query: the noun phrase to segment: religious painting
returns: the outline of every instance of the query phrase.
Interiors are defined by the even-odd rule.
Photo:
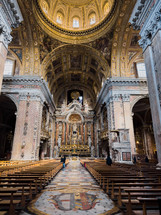
[[[72,122],[76,122],[81,121],[81,119],[80,115],[76,114],[71,114],[69,118],[69,121]]]
[[[71,62],[70,60],[71,65],[71,69],[75,68],[74,69],[78,68],[76,69],[81,68],[81,55],[76,56],[70,55],[70,58]]]
[[[131,152],[122,152],[122,160],[125,161],[131,161]]]
[[[127,130],[123,130],[121,131],[120,132],[120,141],[123,142],[129,142],[129,131]]]

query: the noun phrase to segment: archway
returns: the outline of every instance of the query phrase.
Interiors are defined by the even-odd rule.
[[[144,99],[140,99],[134,106],[132,110],[132,111],[134,114],[133,118],[134,130],[135,139],[136,147],[136,152],[141,160],[142,157],[144,159],[145,155],[146,155],[151,159],[156,158],[156,147],[154,138],[152,122],[151,111],[150,107],[149,100],[148,98],[142,98]]]
[[[1,135],[0,142],[0,159],[4,159],[9,160],[11,156],[13,139],[14,135],[16,119],[16,114],[17,110],[16,106],[13,101],[9,98],[7,96],[1,95],[0,98],[0,137]]]

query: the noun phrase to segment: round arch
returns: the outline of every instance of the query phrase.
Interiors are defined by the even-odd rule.
[[[144,160],[146,155],[147,157],[151,159],[155,157],[156,149],[155,141],[154,138],[153,127],[152,123],[150,107],[149,98],[146,96],[140,96],[140,97],[134,100],[132,107],[132,111],[134,114],[133,116],[134,132],[136,147],[136,152],[140,155],[138,156]]]
[[[1,135],[0,142],[0,158],[8,160],[11,158],[12,148],[12,147],[14,136],[16,122],[17,108],[16,102],[15,104],[14,99],[12,96],[7,96],[2,94],[1,96],[0,94],[0,137]]]

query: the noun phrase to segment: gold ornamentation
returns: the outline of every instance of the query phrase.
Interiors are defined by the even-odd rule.
[[[80,115],[76,114],[72,114],[71,116],[70,114],[69,121],[72,122],[76,122],[81,121],[81,119]]]
[[[78,91],[73,91],[71,94],[71,98],[76,100],[77,99],[79,98],[80,94]]]
[[[68,43],[77,44],[89,42],[102,36],[111,29],[115,22],[119,13],[120,1],[114,0],[109,0],[110,6],[109,13],[108,11],[105,15],[101,3],[101,1],[96,4],[94,0],[91,0],[91,4],[87,4],[82,6],[72,6],[63,4],[61,1],[57,4],[51,3],[51,7],[46,13],[42,8],[40,0],[34,0],[33,3],[33,9],[35,17],[37,21],[42,27],[46,33],[54,38]],[[89,16],[91,11],[90,10],[92,6],[96,16],[96,22],[90,26]],[[62,24],[58,23],[56,18],[60,8],[65,21]],[[79,28],[73,28],[73,17],[78,17],[80,20],[79,24]],[[59,8],[55,8],[55,6],[59,6]],[[87,12],[83,15],[83,11]],[[85,19],[82,18],[85,17]],[[54,15],[53,13],[54,10]]]

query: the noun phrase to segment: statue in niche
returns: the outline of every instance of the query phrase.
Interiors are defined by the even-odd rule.
[[[91,157],[94,157],[94,146],[92,144],[91,149]]]
[[[59,136],[57,142],[59,148],[61,145],[61,136]]]
[[[91,144],[92,140],[91,142],[91,136],[88,136],[88,144],[89,148],[91,148]]]
[[[73,124],[73,131],[76,132],[77,131],[77,127],[76,124]]]
[[[58,146],[56,146],[58,145],[54,146],[54,157],[57,158],[58,156]]]
[[[62,134],[62,123],[60,123],[59,126],[59,134]]]

